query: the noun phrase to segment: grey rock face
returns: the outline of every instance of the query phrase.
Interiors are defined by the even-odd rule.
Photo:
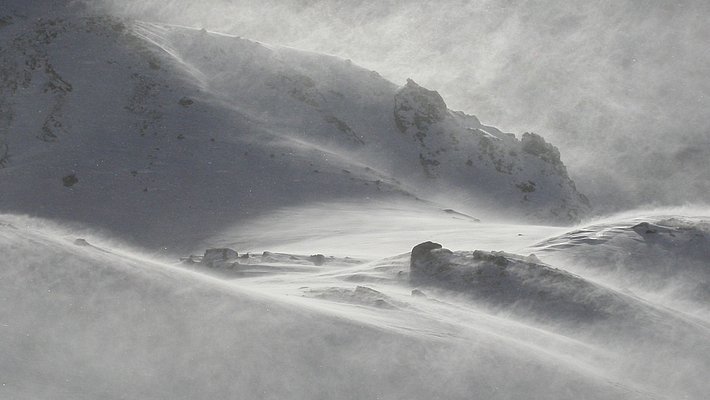
[[[477,189],[475,196],[503,207],[523,209],[523,213],[536,219],[563,223],[576,222],[591,209],[587,198],[579,193],[569,176],[558,149],[536,133],[524,133],[519,139],[514,135],[483,124],[474,116],[448,109],[443,99],[437,92],[423,88],[410,79],[394,95],[394,122],[403,140],[414,147],[424,176],[434,184],[440,181],[452,182],[458,187],[467,187],[473,184]]]
[[[238,253],[234,250],[227,248],[212,248],[206,250],[202,259],[202,263],[208,266],[213,267],[217,266],[222,263],[225,263],[231,261],[235,261],[238,257]]]
[[[406,85],[399,91],[395,97],[395,121],[399,130],[404,133],[413,126],[420,130],[425,130],[433,123],[442,121],[448,112],[447,107],[443,99],[438,92],[426,89],[420,86],[412,80],[408,79]]]

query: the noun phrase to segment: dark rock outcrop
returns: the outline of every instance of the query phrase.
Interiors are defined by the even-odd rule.
[[[602,319],[640,315],[632,308],[637,306],[626,296],[588,281],[580,277],[542,263],[534,256],[526,257],[503,252],[473,251],[461,251],[453,252],[434,242],[423,242],[412,249],[410,264],[410,283],[440,289],[449,293],[462,294],[470,299],[499,311],[511,312],[541,321],[556,321],[572,323],[584,323]]]
[[[202,263],[210,267],[215,267],[227,262],[234,262],[238,258],[238,254],[235,250],[227,248],[211,248],[206,250],[202,259]]]
[[[395,107],[394,114],[397,127],[403,133],[413,127],[421,131],[427,130],[428,126],[436,122],[442,121],[448,112],[446,103],[438,92],[424,88],[420,86],[412,80],[408,79],[406,85],[395,95]]]

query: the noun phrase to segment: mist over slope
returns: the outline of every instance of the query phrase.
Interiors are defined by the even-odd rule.
[[[99,3],[118,13],[224,31],[257,39],[346,57],[375,70],[397,83],[410,76],[425,87],[437,88],[453,107],[474,114],[494,125],[513,132],[534,131],[550,138],[558,145],[574,179],[599,207],[616,210],[647,204],[660,205],[707,202],[710,144],[708,140],[710,83],[705,72],[710,65],[710,31],[706,22],[710,11],[706,1],[564,1],[550,0],[531,2],[501,0],[428,2],[424,1],[358,1],[345,3],[329,0],[303,1],[213,1],[197,3],[183,0],[119,1],[104,0]]]

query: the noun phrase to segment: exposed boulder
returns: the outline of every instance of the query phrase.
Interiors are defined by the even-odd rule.
[[[210,248],[205,251],[202,261],[202,263],[210,267],[214,267],[227,262],[234,262],[238,258],[238,254],[235,250],[227,248]]]
[[[442,245],[431,241],[427,241],[416,246],[412,249],[410,261],[410,280],[414,283],[422,282],[433,276],[440,274],[444,268],[444,263],[439,262],[434,251],[442,249]]]
[[[309,259],[314,265],[319,266],[323,265],[325,263],[326,259],[324,255],[322,254],[316,254],[310,256]]]
[[[79,181],[75,174],[71,174],[67,175],[62,178],[63,185],[66,187],[71,187],[74,185],[79,182]]]

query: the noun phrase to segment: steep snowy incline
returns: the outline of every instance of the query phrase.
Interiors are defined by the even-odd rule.
[[[574,221],[589,208],[569,180],[556,150],[536,135],[525,135],[521,141],[482,125],[475,118],[441,108],[442,120],[422,120],[431,105],[419,98],[428,91],[409,82],[403,89],[342,59],[281,48],[199,30],[140,23],[99,16],[42,15],[40,6],[31,15],[3,10],[0,40],[0,209],[71,221],[110,231],[147,247],[173,249],[190,245],[255,216],[267,215],[277,209],[318,201],[361,200],[412,200],[415,196],[445,203],[435,209],[455,208],[479,217],[492,218],[496,211],[533,220],[563,223]]]

